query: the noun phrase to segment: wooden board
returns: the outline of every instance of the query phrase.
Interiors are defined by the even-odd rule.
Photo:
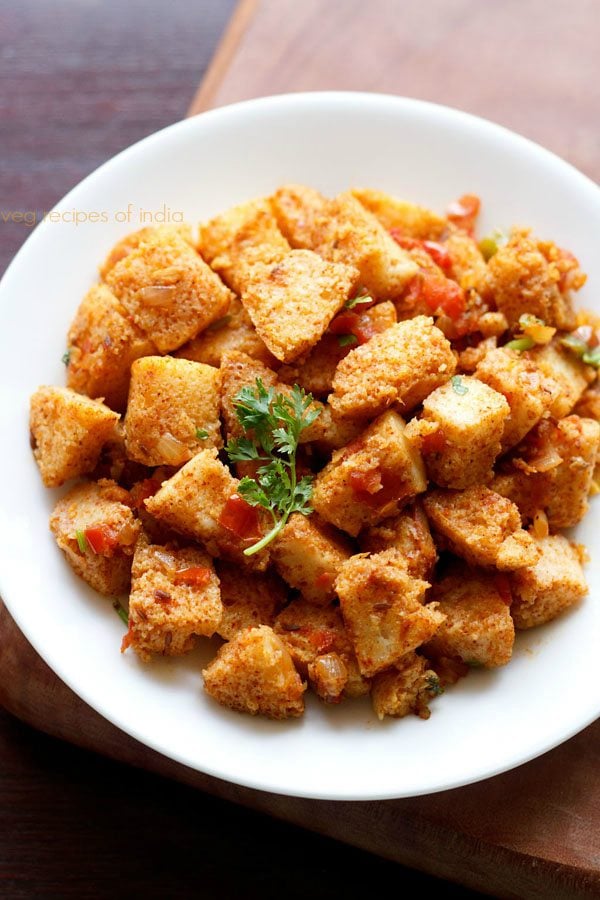
[[[598,64],[596,60],[595,0],[577,0],[549,5],[538,0],[484,4],[469,0],[431,0],[425,5],[389,0],[360,3],[355,0],[242,0],[189,112],[247,97],[290,90],[332,88],[383,90],[445,102],[493,118],[549,146],[592,175],[600,176],[594,109],[598,109]],[[0,611],[0,703],[19,717],[50,734],[347,842],[394,860],[488,893],[517,897],[591,897],[600,894],[600,780],[597,774],[599,723],[556,750],[510,773],[467,788],[416,799],[370,803],[334,803],[301,800],[247,790],[193,772],[141,746],[102,719],[61,683],[38,657],[2,607]]]

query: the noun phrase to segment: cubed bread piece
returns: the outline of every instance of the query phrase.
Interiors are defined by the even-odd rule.
[[[125,316],[122,308],[109,288],[102,284],[97,284],[90,289],[82,301],[69,330],[67,340],[67,386],[93,398],[103,398],[107,406],[120,412],[126,407],[131,365],[134,360],[155,353],[156,347],[137,326]]]
[[[292,249],[280,230],[267,199],[259,199],[233,207],[200,227],[199,248],[203,257],[230,287],[240,295],[246,290],[258,270],[271,267],[282,259]]]
[[[578,602],[588,591],[578,551],[564,536],[555,535],[536,540],[541,553],[536,564],[513,573],[510,577],[514,599],[511,610],[515,625],[519,629],[526,629],[547,623]]]
[[[531,520],[537,511],[543,511],[547,515],[550,530],[554,531],[573,526],[583,518],[588,508],[588,496],[591,490],[600,443],[600,425],[595,420],[572,415],[557,422],[544,418],[528,435],[494,481],[495,489],[512,500],[519,507],[523,520]]]
[[[451,276],[466,291],[475,290],[480,294],[485,294],[487,290],[487,265],[476,241],[469,235],[462,231],[453,229],[443,243],[450,255],[452,262]]]
[[[251,573],[235,564],[217,560],[216,569],[219,580],[223,610],[221,619],[217,629],[219,635],[226,640],[230,640],[242,630],[260,625],[273,625],[275,616],[286,600],[288,589],[284,582],[273,572],[263,573]]]
[[[351,193],[368,211],[375,215],[386,230],[397,230],[400,235],[421,240],[438,240],[446,229],[448,224],[446,220],[431,210],[408,201],[397,198],[378,190],[368,189],[353,189]]]
[[[205,690],[217,702],[234,710],[254,715],[261,714],[276,719],[301,716],[304,711],[304,686],[283,643],[270,627],[263,625],[240,632],[232,641],[222,646],[214,659],[203,672]]]
[[[129,399],[124,423],[127,452],[130,458],[147,466],[178,466],[189,460],[200,449],[222,446],[220,426],[220,372],[216,368],[187,360],[168,357],[149,356],[136,361],[132,366]]]
[[[497,307],[507,318],[509,325],[517,325],[520,316],[527,313],[540,318],[548,325],[563,329],[569,329],[575,326],[575,318],[569,296],[561,291],[561,273],[555,260],[550,259],[549,245],[530,236],[529,229],[513,229],[510,240],[491,257],[488,264],[488,285]]]
[[[301,186],[288,185],[279,189],[271,200],[280,227],[292,246],[312,249],[329,261],[344,263],[360,271],[360,284],[367,288],[379,300],[396,298],[419,269],[406,252],[394,240],[374,215],[349,192],[341,194],[333,200],[328,200],[315,191]]]
[[[586,389],[595,379],[596,373],[592,367],[586,365],[572,353],[555,341],[549,344],[531,349],[527,355],[537,366],[548,380],[556,386],[549,411],[554,418],[562,418],[571,412]]]
[[[267,567],[269,556],[268,548],[250,556],[245,556],[243,551],[254,544],[267,530],[266,512],[248,505],[237,492],[238,481],[218,458],[216,449],[200,451],[174,475],[163,483],[158,492],[144,502],[150,514],[179,533],[203,543],[212,556],[221,557],[261,570]]]
[[[326,215],[329,201],[315,189],[302,185],[288,184],[280,187],[271,198],[271,206],[280,228],[292,247],[303,249],[313,249],[317,224]]]
[[[316,397],[324,398],[331,392],[333,381],[338,364],[350,351],[350,345],[344,346],[340,344],[339,336],[326,332],[307,356],[292,364],[281,366],[277,374],[282,380],[291,385],[298,384]]]
[[[535,564],[539,556],[539,551],[532,537],[521,528],[521,519],[518,508],[510,500],[483,486],[478,486],[459,491],[435,490],[428,494],[423,501],[426,513],[436,535],[438,547],[449,550],[474,565],[497,568],[503,571],[510,571]]]
[[[183,655],[194,647],[197,636],[212,636],[218,628],[222,612],[218,579],[211,559],[200,547],[181,547],[172,544],[162,545],[152,544],[145,535],[140,535],[133,559],[131,589],[129,604],[129,629],[122,642],[122,652],[131,646],[143,662],[149,662],[153,654],[176,656]]]
[[[115,597],[129,589],[132,556],[140,527],[128,504],[130,500],[129,493],[112,481],[103,479],[97,482],[80,484],[71,489],[57,504],[50,518],[50,528],[73,570],[93,588],[103,594]]]
[[[370,682],[361,675],[356,657],[339,608],[334,606],[318,607],[300,598],[291,602],[277,617],[274,628],[286,645],[302,677],[308,677],[317,694],[328,701],[337,701],[342,693],[348,697],[359,697],[369,692]]]
[[[352,443],[334,453],[331,460],[315,479],[312,500],[313,507],[321,517],[351,535],[356,536],[363,526],[375,524],[383,519],[394,515],[427,486],[422,460],[419,453],[405,437],[405,423],[397,413],[391,410],[378,418]]]
[[[423,421],[437,424],[439,443],[434,445],[434,449],[428,450],[426,445],[422,447],[428,477],[441,486],[459,489],[490,481],[493,476],[493,464],[501,449],[500,441],[505,422],[509,416],[510,408],[504,396],[473,376],[454,376],[450,381],[433,391],[423,402]]]
[[[48,487],[56,487],[71,479],[91,472],[96,466],[103,446],[114,437],[119,415],[101,402],[79,394],[69,388],[42,386],[32,396],[30,402],[30,421],[31,443],[44,485]]]
[[[143,243],[153,237],[174,233],[193,247],[193,236],[191,227],[186,223],[167,225],[147,226],[137,231],[127,234],[114,245],[99,269],[101,277],[104,281],[108,273],[121,260]]]
[[[478,365],[475,372],[477,378],[505,396],[510,408],[510,413],[505,422],[501,442],[501,453],[505,452],[520,442],[550,408],[557,391],[556,383],[546,377],[535,363],[516,352],[502,348],[490,350]]]
[[[388,300],[398,297],[409,282],[418,271],[418,267],[407,252],[391,236],[374,215],[365,208],[349,191],[339,195],[328,203],[325,217],[317,220],[314,236],[313,249],[326,259],[355,267],[360,273],[359,283],[380,300]]]
[[[333,451],[344,447],[356,439],[364,429],[364,422],[348,420],[335,419],[328,403],[324,403],[320,423],[323,429],[322,434],[316,438],[309,450],[313,448],[329,458]]]
[[[428,656],[453,658],[458,657],[468,664],[490,668],[504,665],[511,659],[515,635],[510,610],[511,597],[507,577],[470,569],[464,566],[433,585],[430,598],[438,603],[438,610],[445,615],[445,619],[425,649]]]
[[[310,250],[293,250],[279,262],[252,281],[242,296],[242,301],[250,316],[258,333],[274,356],[282,362],[290,363],[311,349],[323,335],[332,319],[350,297],[358,278],[357,269],[340,263],[326,262]]]
[[[225,355],[222,361],[221,372],[222,385],[221,394],[221,408],[226,431],[228,438],[244,436],[244,431],[237,417],[234,401],[242,388],[249,387],[256,391],[256,383],[259,379],[266,389],[273,388],[276,394],[290,395],[291,390],[290,386],[279,381],[276,373],[259,361],[237,351],[234,351]],[[327,422],[323,419],[324,405],[315,400],[311,407],[312,411],[319,411],[317,418],[309,427],[303,430],[300,436],[300,444],[324,438],[327,431]]]
[[[427,519],[419,501],[404,509],[398,516],[386,519],[378,525],[371,526],[363,531],[360,537],[361,550],[374,553],[389,549],[396,549],[402,554],[409,575],[428,581],[431,575],[437,560],[437,554]]]
[[[428,660],[414,653],[408,653],[394,668],[375,676],[371,689],[373,708],[379,720],[383,720],[385,716],[401,718],[413,713],[423,719],[430,718],[429,701],[443,692],[440,681],[434,670],[429,668]]]
[[[317,605],[326,605],[335,597],[334,584],[343,563],[350,558],[352,551],[351,545],[345,537],[327,524],[318,522],[314,516],[307,517],[297,513],[292,515],[272,546],[271,556],[279,573],[291,587],[298,589],[306,600]]]
[[[549,439],[563,461],[557,466],[542,474],[545,485],[546,502],[544,506],[552,531],[574,526],[583,518],[588,509],[588,499],[600,448],[600,424],[595,420],[572,415],[563,419],[558,422]]]
[[[279,378],[290,384],[298,384],[315,396],[323,397],[331,392],[335,374],[339,361],[349,353],[353,343],[347,344],[346,338],[355,339],[354,343],[365,343],[375,335],[396,324],[397,318],[396,310],[392,302],[386,301],[361,311],[344,311],[335,319],[330,327],[338,327],[341,321],[348,330],[348,334],[326,333],[305,359],[291,365],[281,367],[278,372]]]
[[[202,333],[172,354],[178,358],[188,359],[216,367],[220,367],[223,356],[230,351],[240,351],[270,367],[277,366],[278,362],[258,335],[247,312],[238,298],[233,297],[227,315],[209,325]]]
[[[121,304],[139,327],[156,346],[160,353],[171,352],[197,335],[210,324],[224,316],[227,312],[232,295],[230,291],[191,246],[176,234],[171,232],[151,236],[116,264],[106,275],[106,281]]]
[[[594,385],[582,394],[573,411],[577,415],[581,417],[593,419],[600,422],[600,383],[597,379]]]
[[[403,656],[430,640],[445,617],[436,610],[436,604],[423,605],[428,583],[409,576],[401,552],[391,549],[368,557],[364,554],[354,556],[344,564],[336,582],[336,587],[344,620],[355,650],[361,673],[368,678],[396,664]]]
[[[456,360],[449,343],[430,317],[419,316],[392,326],[362,345],[355,348],[339,363],[333,382],[333,392],[328,400],[336,416],[343,418],[365,419],[377,415],[394,403],[398,403],[403,412],[411,410],[425,399],[429,393],[449,379],[455,371]]]

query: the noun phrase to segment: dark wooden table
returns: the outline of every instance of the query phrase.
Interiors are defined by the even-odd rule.
[[[478,896],[374,856],[147,773],[105,759],[42,735],[0,710],[0,897],[4,900],[23,898],[184,898],[267,898],[283,892],[287,897],[346,898],[382,893],[392,877],[400,891],[422,890],[431,885],[441,898]],[[234,0],[135,0],[92,3],[76,0],[6,0],[0,6],[0,210],[47,210],[68,190],[111,155],[144,136],[183,117],[234,5]],[[25,224],[0,222],[0,274],[30,231]]]

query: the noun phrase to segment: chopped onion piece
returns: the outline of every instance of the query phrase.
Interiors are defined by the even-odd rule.
[[[187,450],[186,446],[169,432],[165,432],[156,442],[154,450],[162,457],[166,464],[178,465],[187,458]]]
[[[175,304],[177,291],[176,286],[160,285],[152,285],[141,288],[137,293],[138,297],[144,305],[152,307],[171,307]]]

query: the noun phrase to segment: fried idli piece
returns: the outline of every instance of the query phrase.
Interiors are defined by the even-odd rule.
[[[82,301],[68,332],[66,360],[67,364],[67,386],[78,392],[94,398],[103,398],[107,406],[120,412],[124,411],[127,401],[131,365],[136,359],[156,353],[156,348],[143,331],[127,316],[111,290],[105,284],[97,284],[90,289]]]
[[[358,280],[358,271],[351,266],[335,262],[328,262],[309,250],[293,250],[283,257],[280,262],[257,274],[242,294],[242,301],[258,333],[272,354],[281,362],[290,363],[309,351],[321,338],[334,317],[349,299]]]
[[[122,642],[122,653],[131,646],[143,662],[149,662],[154,654],[174,656],[182,655],[194,648],[198,636],[212,636],[218,628],[222,613],[218,578],[215,573],[212,559],[199,547],[153,544],[143,533],[138,539],[133,559],[129,612],[129,629]]]
[[[364,344],[355,348],[338,364],[329,401],[335,416],[358,420],[371,418],[379,414],[393,404],[398,404],[401,412],[408,412],[423,401],[433,390],[448,381],[456,370],[456,360],[449,342],[430,317],[418,316],[393,325]]]
[[[401,659],[395,667],[374,677],[371,692],[373,708],[379,720],[383,720],[386,716],[401,718],[413,713],[423,719],[430,718],[429,701],[443,692],[440,681],[434,670],[429,667],[428,660],[412,652]]]
[[[581,551],[562,535],[552,535],[535,541],[540,550],[540,556],[535,565],[520,570],[509,575],[514,598],[511,610],[515,625],[519,629],[525,629],[544,624],[552,620],[577,603],[587,594],[588,589],[581,564]]]
[[[495,567],[502,571],[510,571],[535,564],[540,552],[532,537],[521,528],[521,518],[517,506],[506,498],[484,486],[475,486],[462,491],[438,490],[430,492],[423,500],[424,508],[434,532],[438,547],[448,549],[474,566]]]
[[[437,610],[437,604],[423,604],[429,584],[408,574],[405,563],[399,551],[393,549],[369,556],[362,554],[353,557],[343,565],[336,583],[342,614],[356,653],[361,673],[368,678],[397,664],[402,657],[429,641],[444,620],[444,616]]]
[[[378,524],[365,529],[361,534],[359,541],[361,550],[374,553],[389,549],[396,549],[402,554],[409,574],[414,577],[429,581],[437,559],[437,552],[424,511],[420,502],[416,501],[405,509],[397,516],[389,518]]]
[[[45,487],[58,487],[70,479],[92,472],[96,466],[103,447],[115,437],[119,415],[100,401],[91,399],[68,388],[42,385],[30,398],[30,431],[32,449]]]
[[[355,537],[363,527],[375,524],[388,517],[396,515],[403,506],[428,487],[421,456],[405,436],[405,422],[396,412],[389,410],[377,419],[360,435],[346,447],[334,452],[331,460],[317,476],[313,486],[312,505],[321,518]]]
[[[305,688],[283,643],[270,627],[263,625],[239,632],[234,639],[222,646],[216,656],[203,672],[205,691],[217,702],[234,710],[254,715],[261,714],[274,719],[282,719],[301,716],[304,711],[304,695]]]
[[[446,577],[433,583],[430,598],[438,603],[438,610],[447,617],[424,649],[426,656],[459,658],[467,664],[489,668],[505,665],[511,659],[515,634],[510,610],[511,594],[507,576],[494,574],[461,566],[456,568]]]
[[[334,585],[343,563],[351,556],[352,548],[347,538],[331,526],[318,521],[316,516],[307,517],[295,512],[290,518],[278,536],[272,547],[271,556],[277,570],[290,586],[299,590],[307,601],[321,606],[330,603],[335,596]]]
[[[563,276],[570,272],[568,284],[571,289],[578,289],[586,281],[580,270],[571,271],[572,260],[563,255],[554,244],[533,238],[529,229],[516,228],[511,231],[510,240],[489,259],[487,284],[498,310],[504,313],[510,326],[516,325],[521,315],[530,314],[542,319],[546,325],[565,330],[573,329],[576,321],[569,292],[566,288]]]
[[[129,493],[114,482],[106,479],[100,481],[80,484],[71,489],[56,505],[50,519],[50,528],[73,571],[100,593],[110,596],[117,596],[127,591],[130,583],[132,556],[141,525],[135,518],[129,505],[131,501]]]
[[[264,573],[256,573],[241,569],[238,565],[217,559],[215,565],[219,579],[223,612],[217,631],[220,636],[226,640],[231,640],[242,630],[260,625],[273,625],[277,613],[287,599],[288,587],[277,574],[271,571]]]
[[[131,459],[150,467],[163,465],[178,466],[186,462],[201,449],[223,446],[220,425],[220,371],[213,367],[187,360],[168,357],[150,356],[136,361],[132,366],[129,399],[124,424],[127,453]]]
[[[193,338],[213,322],[223,317],[227,312],[232,296],[231,292],[191,246],[174,232],[166,234],[162,232],[143,241],[107,273],[106,280],[109,287],[135,323],[155,345],[160,353],[167,353],[178,348]]]

